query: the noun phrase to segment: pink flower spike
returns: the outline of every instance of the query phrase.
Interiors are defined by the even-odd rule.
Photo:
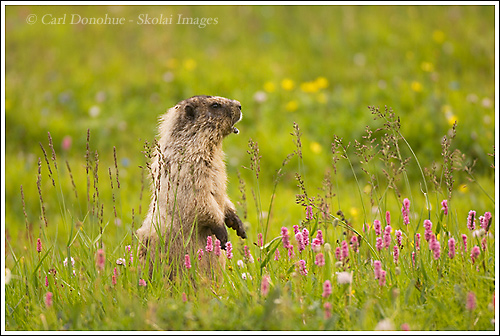
[[[397,245],[394,245],[393,250],[393,255],[394,263],[396,264],[398,263],[399,255],[399,249]]]
[[[295,236],[298,246],[299,253],[300,253],[305,249],[305,245],[303,240],[303,236],[301,232],[299,232],[301,231],[297,232]]]
[[[383,237],[384,241],[384,246],[385,248],[389,248],[391,243],[391,236],[390,234],[392,230],[391,226],[387,225],[384,231]]]
[[[204,254],[203,250],[201,247],[197,252],[198,256],[198,260],[201,261]]]
[[[375,279],[379,279],[380,278],[381,270],[381,261],[377,260],[376,259],[373,263],[374,267],[374,273]]]
[[[212,236],[207,236],[207,243],[205,249],[207,253],[209,253],[213,251],[213,243]]]
[[[476,259],[478,258],[480,254],[480,250],[479,246],[474,246],[471,250],[471,259],[473,264],[474,264]]]
[[[324,244],[323,235],[321,230],[318,230],[317,233],[316,239],[317,238],[320,245],[323,245]]]
[[[283,245],[285,249],[289,249],[288,248],[290,244],[289,240],[289,236],[288,229],[286,227],[282,227],[281,229],[281,233]]]
[[[335,257],[337,260],[341,260],[341,251],[340,247],[336,247],[335,252]]]
[[[112,285],[115,286],[116,286],[117,283],[116,276],[114,273],[112,276]]]
[[[288,253],[289,259],[293,259],[295,256],[294,250],[294,246],[291,244],[289,244],[288,249]]]
[[[263,237],[262,233],[258,233],[258,237],[257,244],[260,248],[261,247],[263,246]]]
[[[221,254],[221,249],[220,240],[218,239],[217,238],[215,242],[214,246],[215,245],[214,249],[214,253],[216,256],[220,256]]]
[[[450,238],[448,241],[448,246],[449,248],[448,255],[450,259],[453,259],[455,255],[456,251],[456,243],[454,238]]]
[[[187,269],[190,269],[191,267],[191,263],[189,254],[186,254],[185,256],[185,260],[184,264]]]
[[[375,234],[378,236],[380,236],[382,231],[381,226],[381,222],[378,220],[374,220],[374,226]]]
[[[261,288],[261,292],[263,296],[267,296],[268,292],[269,292],[270,284],[270,276],[266,274],[262,277]]]
[[[319,253],[316,255],[315,262],[316,265],[321,267],[325,265],[325,261],[323,253]]]
[[[298,263],[299,270],[300,274],[304,275],[305,277],[308,273],[308,272],[306,268],[306,264],[305,260],[299,260]]]
[[[341,243],[341,260],[344,261],[348,258],[349,254],[348,245],[346,241],[344,239]]]
[[[233,257],[232,248],[232,244],[229,242],[227,242],[226,245],[226,251],[227,257],[228,259],[232,259]]]
[[[294,235],[296,235],[300,232],[299,229],[298,225],[293,225]]]
[[[309,244],[309,232],[305,227],[302,231],[303,241],[305,246],[308,246]]]
[[[443,211],[444,215],[448,215],[448,199],[447,201],[446,199],[441,202],[442,207],[441,210]]]
[[[45,286],[48,287],[49,285],[48,276],[46,276],[45,279]]]
[[[351,243],[352,250],[355,252],[358,252],[359,242],[358,243],[358,238],[355,234],[351,239],[350,243]]]
[[[435,240],[434,240],[432,248],[434,259],[437,260],[440,258],[440,245],[439,241]]]
[[[471,311],[475,309],[476,307],[476,297],[474,293],[473,292],[469,292],[467,295],[466,308],[467,310]]]
[[[276,247],[275,253],[274,260],[278,261],[280,256],[280,253],[278,249]]]
[[[99,249],[97,252],[96,259],[96,266],[99,271],[101,271],[104,269],[105,263],[105,254],[103,249]]]
[[[390,212],[388,210],[386,213],[386,224],[389,225],[391,224],[390,216]]]
[[[42,250],[42,243],[40,238],[37,238],[37,242],[36,249],[39,254]]]
[[[324,306],[325,318],[327,320],[331,318],[332,314],[332,304],[329,302],[325,302]]]
[[[417,233],[415,236],[415,246],[416,250],[420,250],[420,237],[421,237],[420,233]]]
[[[307,206],[306,209],[306,220],[311,220],[313,217],[313,211],[312,206]]]
[[[467,236],[464,234],[462,234],[463,248],[465,253],[466,251],[467,253]]]
[[[400,230],[396,230],[395,232],[396,240],[398,247],[401,247],[402,241],[402,231]]]
[[[475,229],[475,220],[476,212],[474,210],[470,210],[467,219],[467,225],[468,229],[472,231],[473,230]]]
[[[381,237],[376,237],[376,247],[378,251],[381,251],[383,248],[383,238]]]
[[[51,292],[47,292],[45,296],[45,301],[46,307],[50,308],[53,304],[53,293]]]
[[[139,279],[139,286],[141,286],[146,287],[147,285],[146,281],[143,279]]]
[[[326,280],[323,285],[323,291],[322,296],[325,298],[332,294],[332,286],[330,281],[328,280]]]
[[[379,284],[381,287],[386,285],[386,271],[384,270],[382,270],[380,271]]]

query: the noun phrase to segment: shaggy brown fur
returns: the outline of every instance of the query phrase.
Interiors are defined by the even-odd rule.
[[[234,126],[241,118],[241,105],[238,101],[214,96],[195,96],[178,103],[162,116],[159,128],[159,140],[151,163],[152,185],[152,197],[148,213],[141,227],[136,232],[141,245],[139,249],[142,260],[146,258],[148,249],[154,261],[155,251],[159,251],[163,262],[168,262],[170,266],[170,277],[183,268],[185,254],[189,254],[193,263],[196,257],[196,250],[205,248],[208,236],[212,235],[214,243],[217,238],[224,249],[228,238],[227,226],[234,229],[240,237],[246,238],[245,229],[226,193],[227,178],[222,147],[222,140],[231,133],[239,133]],[[200,264],[201,268],[208,270],[216,264],[216,258],[210,253],[205,253]]]

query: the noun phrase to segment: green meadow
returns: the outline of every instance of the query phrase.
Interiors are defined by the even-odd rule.
[[[270,330],[357,331],[361,330],[496,331],[496,300],[495,115],[495,6],[6,6],[5,11],[5,195],[4,206],[5,330]],[[156,259],[151,277],[138,261],[136,231],[141,225],[151,198],[147,155],[157,136],[158,118],[179,101],[203,93],[240,100],[244,117],[237,125],[240,132],[224,139],[228,179],[227,191],[247,229],[245,241],[229,230],[234,255],[209,279],[195,270],[200,255],[191,255],[190,279],[164,277],[168,265]]]

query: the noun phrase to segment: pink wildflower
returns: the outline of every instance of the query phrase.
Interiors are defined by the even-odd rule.
[[[270,278],[267,274],[262,277],[261,288],[261,292],[263,296],[267,296],[268,292],[269,292],[270,284]]]
[[[190,269],[191,267],[190,257],[189,254],[186,254],[185,256],[185,260],[184,264],[187,269]]]
[[[348,258],[349,254],[349,251],[347,242],[344,239],[341,243],[341,257],[342,261],[344,261]]]
[[[116,277],[118,274],[117,268],[115,267],[114,266],[113,273]]]
[[[402,234],[401,230],[396,230],[395,232],[396,240],[398,247],[401,247],[402,241]]]
[[[298,225],[293,225],[294,235],[298,235],[296,234],[300,232]]]
[[[351,246],[354,252],[358,252],[359,242],[358,243],[358,238],[355,234],[351,239]]]
[[[245,262],[249,263],[253,263],[254,261],[253,257],[247,245],[245,245],[244,248],[244,258]]]
[[[435,260],[438,260],[440,257],[440,245],[439,241],[435,240],[434,241],[432,247],[433,255]]]
[[[475,229],[475,220],[476,212],[474,210],[470,210],[467,219],[467,225],[469,229],[471,231]]]
[[[117,283],[116,276],[114,273],[112,276],[112,284],[114,287]]]
[[[182,300],[183,302],[187,302],[187,296],[185,292],[183,292],[182,295]]]
[[[410,203],[409,199],[405,198],[403,202],[402,212],[403,216],[403,221],[405,225],[408,225],[409,223],[409,213]]]
[[[385,270],[381,270],[380,272],[379,281],[379,285],[381,286],[385,286],[386,284],[386,272]]]
[[[320,245],[323,245],[324,244],[323,235],[321,230],[318,230],[317,233],[316,239],[317,238]]]
[[[481,243],[481,247],[484,251],[486,249],[487,239],[486,235],[485,237],[482,238]]]
[[[220,256],[221,254],[221,249],[220,240],[218,239],[215,240],[214,253],[216,256]]]
[[[424,233],[424,237],[426,241],[429,241],[430,238],[432,233],[432,223],[430,220],[426,219],[425,221],[424,219],[423,225],[425,229]]]
[[[304,276],[308,274],[308,272],[306,268],[306,264],[305,260],[299,260],[298,263],[299,270],[300,274],[304,275]]]
[[[383,241],[382,237],[376,237],[376,247],[378,251],[381,251],[383,248]]]
[[[314,238],[311,244],[311,249],[316,253],[318,253],[321,249],[321,244],[320,244],[318,239],[316,238]]]
[[[340,247],[336,247],[335,252],[335,257],[337,260],[341,260],[341,251]]]
[[[37,242],[36,249],[39,254],[42,250],[42,243],[40,238],[37,238]]]
[[[258,233],[258,238],[257,245],[260,247],[264,246],[263,245],[263,237],[262,233]]]
[[[448,241],[448,246],[449,248],[448,255],[450,259],[453,259],[455,255],[456,251],[456,243],[454,238],[450,238]]]
[[[232,259],[233,255],[232,250],[232,246],[231,242],[227,242],[226,245],[226,251],[227,257],[228,259]]]
[[[442,208],[441,210],[443,211],[444,215],[448,215],[448,199],[447,201],[446,199],[441,202]]]
[[[53,293],[51,292],[47,292],[45,296],[45,303],[48,308],[50,308],[53,304]]]
[[[378,219],[374,220],[374,225],[373,225],[375,232],[376,235],[379,236],[380,236],[382,231],[381,227],[381,223]]]
[[[303,236],[301,232],[299,230],[295,235],[295,236],[298,246],[299,253],[303,251],[305,249],[305,245],[303,240]]]
[[[316,256],[315,260],[315,264],[319,266],[320,266],[320,267],[325,265],[325,261],[323,253],[318,253]]]
[[[386,211],[386,224],[389,225],[391,224],[390,216],[390,212],[388,211]]]
[[[408,324],[407,323],[403,323],[401,326],[401,330],[404,331],[410,331],[410,328]]]
[[[421,237],[420,233],[417,233],[415,236],[415,246],[416,250],[420,250],[420,237]]]
[[[313,217],[313,211],[312,206],[307,206],[306,209],[306,220],[311,220]]]
[[[143,279],[139,279],[139,286],[141,286],[146,287],[147,285],[146,281]]]
[[[278,261],[280,256],[280,253],[278,249],[276,247],[275,253],[274,260]]]
[[[201,261],[204,253],[202,248],[200,248],[197,252],[198,256],[198,260]]]
[[[331,318],[332,314],[332,304],[329,302],[325,302],[324,306],[325,318],[326,319],[327,319]]]
[[[282,227],[281,229],[281,233],[283,245],[285,249],[289,249],[288,248],[290,244],[289,239],[288,229],[286,227]]]
[[[45,286],[48,287],[49,285],[48,276],[46,276],[45,279]]]
[[[99,249],[97,252],[96,261],[96,266],[99,271],[101,271],[104,269],[105,263],[105,254],[103,249]]]
[[[322,296],[325,298],[332,294],[332,286],[330,281],[328,280],[326,280],[323,285],[323,292]]]
[[[293,259],[295,256],[294,250],[294,246],[291,244],[289,244],[288,249],[288,253],[289,259]]]
[[[480,248],[478,246],[474,246],[471,250],[471,256],[470,254],[473,265],[474,264],[476,259],[479,257],[480,253]]]
[[[467,295],[466,308],[467,310],[471,311],[475,309],[476,307],[476,297],[474,293],[473,292],[469,292]]]
[[[390,234],[392,230],[391,226],[387,225],[384,231],[383,237],[384,239],[384,247],[388,249],[391,243],[391,238]]]
[[[393,257],[394,261],[397,265],[398,262],[399,256],[399,249],[397,245],[394,245],[393,250]]]
[[[416,254],[414,250],[411,255],[412,255],[412,262],[414,268],[415,266],[415,254]]]
[[[492,217],[490,212],[486,212],[484,215],[479,217],[481,229],[482,227],[486,232],[489,231],[490,223]]]
[[[373,263],[374,267],[374,273],[375,279],[379,279],[381,272],[381,261],[377,260],[376,259]]]
[[[305,227],[302,231],[303,241],[305,246],[308,246],[309,244],[309,232]]]
[[[463,247],[465,254],[467,251],[467,236],[464,234],[462,234]]]
[[[205,249],[207,253],[209,253],[213,251],[213,243],[212,236],[207,236],[207,243]]]

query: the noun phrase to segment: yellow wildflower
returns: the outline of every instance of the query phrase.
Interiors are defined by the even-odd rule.
[[[324,77],[318,77],[315,81],[316,87],[319,89],[323,89],[327,88],[329,84],[328,80]]]
[[[423,89],[423,87],[421,83],[417,81],[413,81],[411,84],[411,89],[416,92],[421,92]]]
[[[318,154],[322,151],[322,146],[317,142],[313,142],[310,144],[310,148],[313,153]]]
[[[465,194],[466,193],[469,191],[468,186],[465,184],[461,184],[458,188],[458,189],[460,192]]]
[[[270,93],[275,91],[275,84],[272,82],[269,81],[264,84],[264,89],[266,92],[270,92]]]
[[[282,88],[287,91],[293,90],[295,86],[295,84],[293,80],[286,78],[287,79],[283,79],[281,83]]]
[[[194,70],[196,68],[197,64],[195,60],[191,59],[186,59],[183,63],[185,69],[189,71]]]
[[[288,102],[285,107],[286,110],[291,112],[297,110],[298,106],[298,102],[295,100],[291,100],[293,101]]]
[[[439,30],[435,30],[432,35],[432,39],[437,43],[443,43],[445,39],[445,33],[443,31]]]
[[[421,65],[421,69],[426,72],[430,72],[434,71],[434,65],[430,62],[422,62]]]
[[[318,88],[315,82],[308,81],[310,82],[305,82],[301,83],[300,88],[303,92],[309,93],[313,93],[318,91]]]

